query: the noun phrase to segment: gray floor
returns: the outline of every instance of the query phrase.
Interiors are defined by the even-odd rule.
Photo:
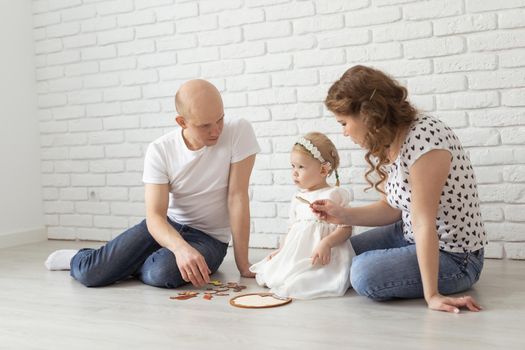
[[[210,301],[197,298],[184,301],[170,300],[169,296],[176,295],[177,291],[150,287],[133,280],[102,288],[87,288],[74,281],[67,272],[51,272],[44,269],[43,262],[49,253],[56,249],[97,246],[102,243],[49,241],[38,244],[33,244],[0,250],[0,349],[261,349],[442,349],[446,348],[469,349],[525,349],[523,318],[525,314],[525,262],[487,260],[481,280],[471,292],[485,309],[479,313],[463,312],[457,315],[427,310],[423,300],[400,301],[381,303],[372,302],[350,290],[345,297],[293,302],[280,308],[254,310],[230,307],[228,297],[216,297]],[[240,279],[230,251],[221,269],[213,277],[224,282],[235,281],[248,285],[247,291],[262,291],[252,279]],[[252,262],[268,253],[263,250],[251,250]]]

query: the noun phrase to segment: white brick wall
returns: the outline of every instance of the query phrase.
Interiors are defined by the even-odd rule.
[[[136,223],[143,214],[143,192],[141,182],[142,160],[147,143],[173,128],[173,95],[184,80],[199,77],[211,80],[222,92],[228,114],[251,120],[262,148],[251,180],[252,246],[274,247],[287,226],[288,201],[294,190],[288,172],[288,151],[296,136],[311,130],[326,131],[341,148],[343,186],[352,191],[356,205],[365,204],[378,197],[373,193],[365,193],[363,152],[341,135],[338,126],[322,104],[328,88],[347,68],[358,63],[373,66],[387,71],[409,87],[412,101],[420,108],[441,118],[454,128],[469,152],[477,174],[483,214],[491,242],[487,249],[487,257],[525,259],[525,68],[525,1],[521,0],[402,0],[205,0],[201,1],[149,0],[85,1],[75,0],[33,0],[33,9],[36,73],[41,134],[43,197],[49,238],[110,239],[127,227]]]

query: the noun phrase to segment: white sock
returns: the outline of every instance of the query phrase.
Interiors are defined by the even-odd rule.
[[[58,250],[50,254],[45,262],[45,265],[48,270],[70,270],[70,262],[73,257],[79,250],[67,249],[61,249],[63,250]]]

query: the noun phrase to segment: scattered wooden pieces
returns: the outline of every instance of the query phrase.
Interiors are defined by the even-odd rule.
[[[236,282],[228,282],[223,284],[220,280],[213,280],[208,283],[214,287],[206,287],[205,291],[203,291],[203,299],[210,300],[215,296],[229,296],[231,291],[237,293],[247,288],[246,286],[240,285]],[[180,291],[177,296],[170,296],[169,298],[173,300],[187,300],[195,297],[201,293],[194,291]]]
[[[194,296],[196,295],[179,295],[177,296],[171,296],[170,299],[181,300],[186,300],[192,298],[196,297]]]

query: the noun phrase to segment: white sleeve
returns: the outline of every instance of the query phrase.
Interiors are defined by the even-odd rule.
[[[151,143],[148,147],[146,153],[144,163],[143,179],[142,179],[144,183],[157,184],[165,184],[169,183],[169,178],[167,169],[166,158],[164,153],[160,148],[158,144]]]
[[[344,207],[349,207],[351,197],[350,193],[346,190],[340,187],[337,187],[330,193],[329,198],[336,203]]]
[[[250,156],[259,152],[260,148],[258,143],[253,129],[250,123],[244,119],[240,119],[235,123],[233,123],[234,130],[233,131],[231,163],[235,163],[245,159]]]

